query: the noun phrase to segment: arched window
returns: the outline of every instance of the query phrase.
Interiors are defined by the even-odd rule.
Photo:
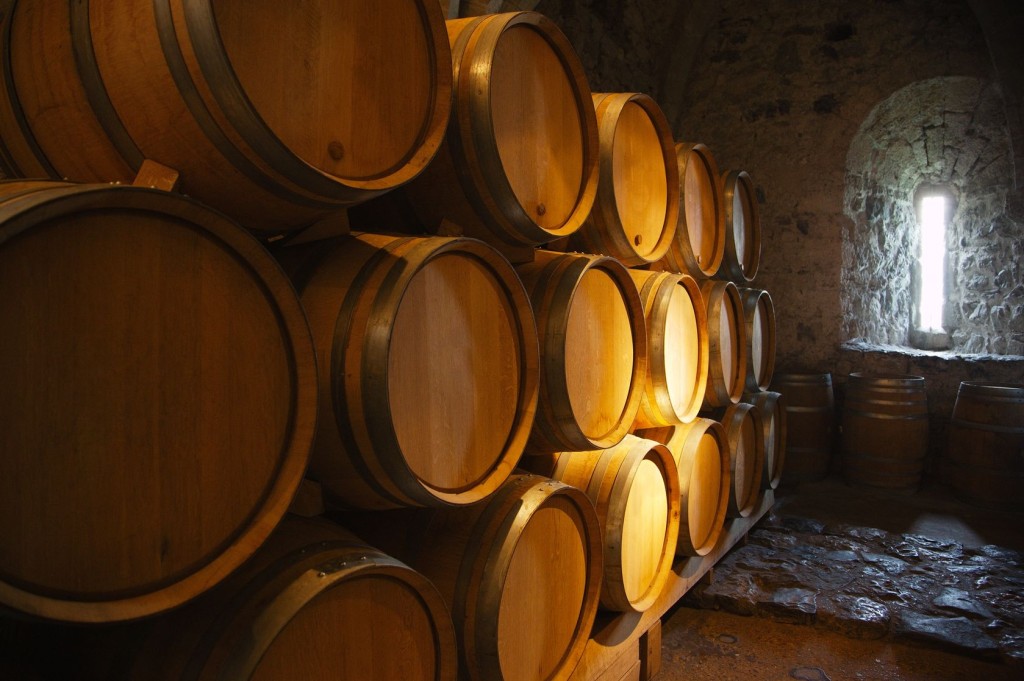
[[[924,184],[918,187],[915,193],[914,203],[917,222],[917,259],[913,267],[911,284],[912,310],[909,338],[911,346],[932,350],[948,349],[950,345],[947,318],[947,307],[949,280],[948,236],[950,223],[956,207],[956,196],[949,186]]]
[[[968,77],[942,77],[912,83],[879,103],[865,119],[851,143],[846,162],[844,213],[850,221],[843,233],[841,292],[843,333],[848,340],[861,339],[871,344],[903,346],[967,353],[1024,355],[1024,238],[1024,224],[1007,212],[1007,196],[1013,189],[1014,168],[1002,94],[995,84]],[[923,235],[924,196],[945,196],[941,234],[935,241]],[[936,260],[920,259],[933,243],[941,246]],[[939,272],[941,290],[921,282],[934,280],[927,272]],[[921,303],[934,301],[922,311]]]

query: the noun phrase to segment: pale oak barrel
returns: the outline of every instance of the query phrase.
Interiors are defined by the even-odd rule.
[[[437,237],[418,238],[356,233],[329,242],[283,250],[280,256],[296,282],[312,328],[320,373],[320,422],[308,474],[323,485],[325,496],[332,505],[365,509],[475,503],[495,491],[513,470],[530,433],[538,396],[538,334],[526,292],[509,262],[490,246],[474,239]]]
[[[824,479],[829,473],[835,434],[835,401],[831,373],[789,373],[774,375],[771,388],[781,394],[784,400],[787,425],[787,434],[785,446],[786,463],[781,480],[781,484],[796,484]]]
[[[680,518],[676,554],[688,556],[705,556],[714,549],[723,531],[732,485],[730,458],[726,432],[720,423],[711,419],[698,417],[689,423],[642,430],[635,433],[640,437],[663,443],[669,448],[676,462],[679,475],[680,497]]]
[[[411,180],[426,166],[441,144],[450,113],[452,78],[443,14],[435,0],[382,0],[371,4],[354,0],[305,0],[283,3],[272,0],[143,0],[63,2],[56,0],[16,1],[4,27],[6,87],[0,88],[0,133],[4,171],[10,175],[86,181],[131,181],[146,158],[180,171],[180,189],[266,235],[289,231]]]
[[[776,345],[776,324],[774,304],[768,292],[760,289],[740,288],[739,292],[743,303],[743,314],[747,355],[747,361],[745,369],[745,391],[767,390],[771,383],[775,365]]]
[[[34,616],[79,622],[103,622],[134,619],[176,607],[217,583],[250,556],[285,513],[306,466],[317,418],[316,367],[310,331],[296,293],[273,257],[243,228],[188,198],[154,190],[130,187],[13,181],[0,184],[0,288],[8,293],[0,301],[0,407],[8,419],[0,437],[0,603]]]
[[[676,148],[680,198],[676,236],[661,263],[671,271],[689,274],[697,278],[712,278],[718,271],[724,258],[726,243],[725,222],[718,168],[713,155],[705,144],[678,142]]]
[[[405,534],[398,556],[428,577],[439,589],[450,608],[456,628],[460,662],[460,679],[501,679],[510,681],[557,680],[569,678],[583,654],[598,608],[603,567],[601,530],[594,506],[581,490],[545,477],[517,472],[493,495],[473,506],[419,511],[396,532],[392,527],[383,531],[391,542],[397,534]]]
[[[642,612],[651,606],[660,594],[670,574],[679,531],[680,503],[680,484],[678,471],[672,453],[660,443],[628,434],[619,445],[602,450],[559,453],[555,459],[552,477],[585,491],[596,507],[604,539],[604,575],[601,593],[601,606],[606,609],[625,612]]]
[[[728,517],[747,517],[754,511],[761,499],[763,487],[762,482],[764,459],[763,423],[759,409],[755,405],[741,402],[710,413],[721,423],[726,432],[730,459],[730,467],[732,486],[727,512]]]
[[[647,380],[634,428],[644,428],[689,422],[695,418],[703,402],[707,382],[709,355],[707,329],[707,312],[699,286],[694,278],[684,274],[630,270],[631,275],[639,290],[644,307],[647,326]]]
[[[600,179],[595,204],[587,220],[571,239],[570,244],[580,251],[613,256],[629,267],[659,260],[665,255],[675,237],[679,212],[678,171],[670,125],[661,109],[651,97],[638,93],[602,93],[593,95],[600,140]]]
[[[946,460],[954,495],[975,505],[1000,509],[1019,510],[1024,507],[1024,384],[986,384],[966,381],[961,382],[953,409],[946,452]]]
[[[925,378],[912,375],[852,373],[849,377],[841,418],[841,450],[844,476],[849,483],[909,492],[916,490],[921,481],[928,449],[929,421]]]
[[[454,107],[444,146],[422,176],[403,190],[428,231],[473,236],[503,247],[535,246],[575,233],[590,211],[596,195],[598,178],[598,135],[591,95],[582,64],[567,38],[551,20],[536,12],[511,12],[447,21],[454,75]]]
[[[731,280],[741,286],[746,285],[753,281],[759,268],[761,253],[761,233],[760,214],[753,182],[746,171],[728,170],[721,173],[721,194],[724,217],[725,252],[716,277]]]
[[[743,302],[738,288],[731,281],[703,280],[701,290],[707,309],[707,320],[710,357],[707,384],[704,397],[704,407],[709,408],[729,406],[738,402],[742,395],[746,381],[748,346]]]
[[[516,268],[528,291],[536,319],[540,341],[541,368],[540,397],[528,450],[549,452],[605,448],[617,444],[630,429],[638,411],[646,377],[647,338],[643,307],[636,287],[627,269],[611,257],[538,251],[534,262]]]
[[[781,393],[767,391],[744,394],[743,401],[755,405],[761,414],[764,445],[764,462],[762,480],[763,489],[776,489],[781,481],[786,459],[786,450],[788,431],[786,400]]]

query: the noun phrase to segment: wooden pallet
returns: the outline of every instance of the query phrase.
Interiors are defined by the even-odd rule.
[[[652,679],[660,668],[661,617],[688,591],[734,546],[747,536],[748,531],[774,506],[774,490],[767,490],[753,513],[748,518],[730,519],[716,548],[706,556],[680,559],[673,567],[674,576],[670,577],[662,594],[651,608],[642,613],[625,613],[614,615],[599,615],[582,657],[570,679],[574,681],[632,681]]]

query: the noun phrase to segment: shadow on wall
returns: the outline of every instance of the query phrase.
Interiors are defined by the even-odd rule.
[[[995,84],[969,77],[942,77],[916,82],[898,91],[872,109],[851,143],[847,158],[844,210],[852,222],[844,232],[842,280],[843,335],[847,338],[863,338],[872,343],[908,345],[912,300],[911,276],[919,250],[918,225],[914,207],[914,191],[923,184],[950,186],[960,200],[947,235],[948,261],[946,324],[954,352],[1024,355],[1024,226],[1007,214],[1007,197],[1013,194],[1013,160],[1001,92]]]

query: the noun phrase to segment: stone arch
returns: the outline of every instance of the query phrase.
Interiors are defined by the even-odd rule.
[[[843,235],[841,283],[844,336],[882,344],[908,345],[912,300],[912,277],[919,245],[913,193],[921,184],[947,185],[959,198],[947,238],[949,257],[947,283],[946,325],[954,352],[1024,354],[1024,228],[1006,213],[1006,196],[1013,191],[1013,160],[1002,97],[997,85],[971,77],[941,77],[911,83],[878,104],[864,120],[851,144],[846,159],[844,213],[851,219]]]

